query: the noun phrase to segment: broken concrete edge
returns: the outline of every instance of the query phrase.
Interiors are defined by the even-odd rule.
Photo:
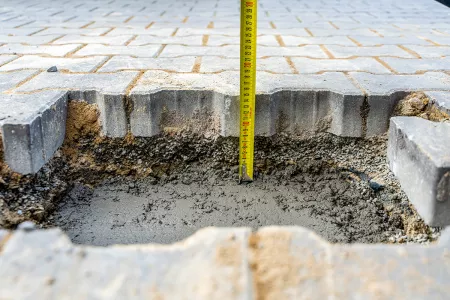
[[[143,78],[141,84],[135,87],[128,95],[124,93],[105,93],[94,90],[51,91],[33,94],[12,94],[14,102],[29,106],[32,97],[40,98],[35,110],[29,108],[24,113],[7,117],[0,122],[5,162],[13,171],[23,174],[37,173],[43,165],[50,160],[55,152],[64,142],[67,109],[67,100],[81,100],[98,105],[103,136],[123,138],[128,134],[144,137],[156,135],[166,130],[189,129],[205,135],[238,136],[239,130],[239,98],[235,92],[224,94],[211,89],[207,90],[192,89],[192,86],[175,86],[166,90],[154,83],[150,84]],[[408,93],[396,92],[389,95],[368,96],[353,87],[344,86],[345,93],[324,89],[319,83],[317,87],[283,89],[266,79],[270,93],[256,95],[256,135],[269,136],[282,132],[288,132],[302,136],[306,136],[319,132],[329,132],[339,136],[350,137],[374,136],[385,133],[389,126],[389,120],[397,102]],[[205,77],[198,77],[196,82],[201,82]],[[15,110],[12,103],[10,109]]]
[[[399,181],[403,190],[426,223],[431,226],[443,226],[450,225],[450,123],[444,122],[432,122],[416,117],[392,117],[390,123],[388,146],[388,157],[390,168]]]
[[[67,236],[59,229],[6,232],[0,232],[0,237],[10,236],[0,252],[0,289],[4,298],[25,298],[32,295],[34,299],[51,299],[50,295],[67,296],[74,299],[100,295],[113,295],[115,299],[138,299],[144,297],[178,299],[284,299],[288,295],[296,299],[322,299],[334,296],[338,298],[372,298],[374,293],[384,299],[431,296],[444,299],[448,294],[447,282],[450,275],[449,252],[449,228],[444,233],[440,243],[428,246],[410,245],[372,245],[358,244],[350,245],[330,244],[303,227],[264,227],[253,233],[250,228],[204,228],[185,240],[169,245],[117,245],[106,247],[97,247],[72,244]],[[426,283],[426,288],[415,287],[418,282]],[[66,289],[75,285],[77,289]]]

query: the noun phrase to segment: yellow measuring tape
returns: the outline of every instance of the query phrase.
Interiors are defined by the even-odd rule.
[[[241,0],[241,30],[240,34],[241,38],[240,45],[240,140],[239,144],[240,152],[239,158],[240,162],[239,171],[239,176],[240,182],[249,182],[253,181],[254,140],[255,103],[256,66],[257,34],[257,0]]]

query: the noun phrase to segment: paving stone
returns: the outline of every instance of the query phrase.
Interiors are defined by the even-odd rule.
[[[161,45],[136,46],[109,46],[98,44],[91,44],[84,47],[75,53],[74,56],[83,56],[102,55],[100,56],[109,55],[120,55],[140,57],[153,57],[161,49]]]
[[[8,44],[0,47],[0,54],[28,54],[41,55],[60,56],[64,56],[69,53],[77,49],[80,45],[75,44],[73,45],[30,45],[12,44]]]
[[[285,36],[281,36],[286,46],[290,46],[311,45],[319,45],[321,44],[330,45],[355,46],[355,45],[351,40],[344,36],[321,37],[305,37]]]
[[[200,72],[204,72],[208,73],[210,72],[233,71],[239,71],[240,67],[240,62],[239,58],[226,58],[205,56],[202,59],[200,70]],[[285,58],[279,57],[271,57],[269,58],[262,58],[258,60],[257,65],[257,70],[263,71],[267,71],[277,73],[286,73],[290,74],[293,73],[292,69],[287,62]]]
[[[407,45],[407,48],[414,51],[415,52],[423,58],[437,58],[446,56],[450,56],[450,47],[446,46],[425,46],[411,45]]]
[[[107,136],[114,137],[122,137],[126,135],[127,129],[127,123],[123,98],[127,88],[138,74],[138,72],[126,71],[112,74],[75,74],[53,73],[43,72],[14,91],[17,92],[24,92],[28,93],[46,89],[65,90],[70,91],[69,98],[79,100],[86,100],[91,103],[97,103],[99,107],[103,133]],[[93,90],[96,93],[92,94]]]
[[[41,30],[41,28],[14,28],[2,27],[4,26],[3,23],[0,27],[0,35],[5,36],[27,36]]]
[[[36,74],[36,71],[26,70],[22,70],[20,71],[8,73],[0,73],[0,92],[4,92],[5,91],[13,88],[21,82],[29,78],[35,74]]]
[[[387,57],[381,59],[385,62],[396,71],[400,73],[408,73],[412,74],[417,73],[428,71],[446,71],[450,70],[450,56],[445,58],[412,59],[392,58]]]
[[[128,45],[133,46],[142,46],[152,44],[159,44],[157,45],[166,44],[176,44],[183,45],[202,46],[203,36],[195,36],[177,37],[179,36],[160,37],[148,35],[139,35]]]
[[[43,28],[43,29],[48,27],[63,28],[76,28],[78,29],[88,25],[92,21],[83,21],[79,22],[71,20],[70,22],[60,22],[53,20],[48,20],[46,21],[41,20],[37,21],[27,21],[17,22],[18,26],[20,26],[20,28]]]
[[[33,45],[37,45],[46,44],[50,42],[59,37],[61,36],[59,35],[55,35],[39,36],[41,37],[35,36],[18,36],[0,35],[0,43],[12,44],[17,43]]]
[[[335,45],[328,45],[326,47],[335,58],[365,57],[386,56],[408,58],[413,58],[414,56],[406,51],[394,45],[377,46],[369,47],[350,47]]]
[[[202,107],[206,105],[208,115],[223,116],[215,122],[220,124],[214,130],[225,136],[236,136],[238,132],[238,116],[239,72],[226,71],[219,74],[173,74],[159,71],[149,71],[140,79],[132,90],[130,96],[134,103],[134,109],[131,115],[131,131],[138,136],[152,136],[160,132],[162,116],[165,111],[163,107],[177,107],[180,117],[187,122],[193,119],[193,108],[202,111]],[[339,135],[348,136],[361,136],[363,128],[360,113],[364,98],[360,90],[354,86],[344,74],[338,73],[329,73],[321,75],[279,75],[260,72],[257,83],[257,104],[256,135],[273,135],[276,131],[276,124],[281,114],[300,113],[301,107],[294,103],[308,100],[308,112],[319,106],[318,101],[323,102],[326,108],[324,114],[312,120],[306,128],[314,128],[319,119],[328,118],[330,123],[329,131]],[[295,91],[310,91],[290,94],[281,97],[276,93],[281,87]],[[285,109],[269,109],[269,107],[277,107],[281,101],[286,101]],[[293,128],[305,125],[296,125],[295,121],[302,118],[293,118],[289,127]],[[215,91],[199,98],[198,93],[205,91]],[[189,108],[181,109],[186,106],[185,101],[190,104]],[[329,91],[321,95],[318,91]],[[168,91],[163,94],[159,91]],[[192,91],[197,91],[191,95]]]
[[[433,226],[445,226],[450,224],[450,159],[449,155],[450,143],[450,123],[431,122],[417,117],[395,117],[391,119],[389,132],[388,155],[390,168],[399,180],[402,188],[425,222]]]
[[[410,36],[404,37],[372,37],[362,36],[350,35],[349,37],[353,39],[363,46],[370,46],[393,45],[431,45],[433,44],[417,37]]]
[[[91,72],[95,70],[98,65],[105,61],[107,57],[98,57],[76,58],[68,58],[48,57],[44,57],[32,55],[27,55],[19,58],[10,63],[4,65],[0,67],[0,71],[7,71],[23,69],[44,69],[46,70],[52,66],[56,66],[60,70],[67,70],[71,72]]]
[[[354,78],[358,84],[368,93],[368,99],[369,111],[366,118],[367,128],[366,134],[369,136],[378,135],[384,133],[389,127],[388,121],[398,100],[405,96],[406,92],[426,90],[449,90],[450,76],[443,73],[430,72],[420,75],[378,75],[363,73],[352,73],[349,75]]]
[[[227,229],[212,228],[203,230],[184,241],[169,247],[155,245],[141,246],[116,246],[105,248],[86,247],[71,244],[68,238],[58,229],[28,232],[18,231],[11,237],[1,253],[0,266],[0,287],[3,297],[10,298],[58,299],[66,297],[75,299],[95,297],[114,299],[141,299],[147,297],[154,299],[162,297],[166,299],[198,298],[213,299],[251,299],[252,295],[250,270],[248,266],[249,255],[248,240],[251,230],[246,228]],[[66,289],[76,282],[77,289]]]
[[[0,95],[0,123],[4,145],[4,157],[5,161],[10,167],[14,171],[24,174],[35,173],[49,160],[53,157],[54,152],[60,147],[64,139],[67,107],[67,98],[63,92],[51,91],[27,95]]]
[[[369,29],[364,28],[351,30],[343,30],[331,29],[311,28],[310,30],[314,37],[319,37],[346,36],[350,35],[367,36],[378,36],[375,32]]]
[[[187,56],[178,58],[135,58],[127,56],[114,56],[103,66],[97,72],[113,72],[125,70],[165,70],[177,72],[191,72],[195,63],[195,57],[191,57]]]
[[[94,36],[99,36],[111,30],[111,28],[92,28],[94,29],[86,28],[60,28],[52,27],[50,28],[44,28],[46,29],[39,28],[35,28],[34,31],[37,32],[33,35],[35,36],[43,36],[56,34],[59,35],[71,35]],[[29,28],[25,28],[25,30],[34,30],[32,29],[34,28],[27,29]]]
[[[209,37],[208,42],[208,46],[212,46],[233,45],[239,45],[240,43],[240,38],[238,37],[221,36],[215,35],[213,35]],[[275,37],[276,36],[268,35],[264,35],[262,36],[258,36],[257,39],[257,45],[264,46],[280,46],[278,42]]]
[[[15,55],[1,55],[0,58],[0,66],[1,66],[11,61],[12,61],[19,57]]]
[[[72,35],[67,35],[53,42],[53,44],[96,44],[113,45],[117,46],[118,45],[123,45],[133,37],[132,35],[110,36],[92,36]]]
[[[292,60],[296,67],[299,73],[313,73],[335,71],[359,71],[380,74],[391,73],[388,69],[374,59],[372,58],[357,58],[344,60],[336,59],[314,59],[293,57]]]
[[[145,26],[141,28],[126,27],[120,28],[115,28],[106,35],[107,36],[128,35],[148,35],[164,37],[168,37],[172,35],[175,31],[177,27],[170,28],[164,27],[166,28],[150,28],[146,29]],[[181,28],[177,33],[177,36],[182,36],[178,34],[178,32],[182,30]],[[128,26],[130,25],[124,24]]]
[[[427,95],[439,109],[445,112],[449,115],[450,115],[450,91],[446,92],[430,91],[431,92],[426,92]]]

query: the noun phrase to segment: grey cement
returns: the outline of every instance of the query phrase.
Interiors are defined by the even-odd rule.
[[[316,200],[312,192],[302,193],[302,188],[297,184],[278,185],[262,182],[240,185],[229,181],[219,185],[212,185],[205,183],[152,185],[144,182],[129,182],[115,183],[107,182],[92,190],[87,187],[77,186],[62,205],[57,216],[57,225],[61,226],[76,243],[99,245],[143,243],[173,243],[189,236],[199,229],[210,226],[227,227],[247,226],[256,229],[262,226],[275,225],[300,225],[311,229],[329,240],[335,238],[344,238],[338,226],[329,220],[323,220],[312,214],[312,208],[306,208],[304,204]],[[333,184],[338,188],[345,188],[346,185],[334,179]]]

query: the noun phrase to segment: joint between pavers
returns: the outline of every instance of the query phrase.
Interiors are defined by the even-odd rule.
[[[117,28],[115,27],[113,27],[109,29],[101,34],[99,35],[101,36],[105,36],[109,33],[115,29]]]
[[[319,45],[321,49],[328,57],[328,58],[333,59],[336,57],[325,47],[326,46],[322,44],[320,45]]]
[[[69,58],[71,57],[77,52],[83,48],[87,46],[87,44],[82,44],[72,51],[71,51],[64,56],[65,58]]]
[[[18,88],[24,84],[30,81],[34,78],[38,76],[38,75],[42,73],[43,72],[39,70],[27,77],[25,79],[21,81],[13,87],[4,92],[5,94],[9,94],[12,93],[13,90]]]
[[[374,59],[384,67],[394,74],[398,74],[398,72],[389,65],[389,64],[378,57],[373,57]]]
[[[421,59],[422,57],[416,52],[402,45],[397,45],[399,48],[405,51],[416,58],[417,58]]]

